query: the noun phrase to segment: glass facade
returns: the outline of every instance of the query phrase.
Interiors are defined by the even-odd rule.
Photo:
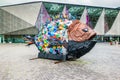
[[[114,23],[114,19],[115,20],[117,15],[119,11],[114,9],[105,9],[105,20],[107,21],[109,29],[111,28],[113,23]]]
[[[87,11],[88,11],[89,18],[91,22],[92,27],[94,28],[98,20],[98,19],[100,16],[102,12],[102,8],[89,7],[87,7]]]

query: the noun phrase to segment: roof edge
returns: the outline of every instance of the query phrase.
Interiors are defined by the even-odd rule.
[[[59,2],[55,2],[49,1],[51,2],[45,1],[34,1],[30,2],[27,2],[23,3],[13,4],[9,5],[1,6],[0,7],[7,7],[20,5],[30,4],[35,3],[42,3],[40,2],[46,3],[50,3],[59,4],[63,4],[66,5],[64,4],[69,5],[74,5],[78,6],[91,7],[101,8],[112,9],[120,10],[119,8],[114,8],[106,7],[94,6],[85,5],[75,4],[67,3]]]

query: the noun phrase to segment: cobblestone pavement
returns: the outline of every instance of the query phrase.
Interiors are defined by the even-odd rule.
[[[29,59],[36,57],[38,52],[37,48],[33,45],[29,47],[25,46],[25,44],[0,44],[0,80],[120,80],[120,46],[118,45],[114,45],[110,46],[109,44],[103,43],[97,43],[95,47],[87,54],[82,57],[76,61],[68,61],[57,64],[54,64],[55,60],[42,59],[30,60]]]

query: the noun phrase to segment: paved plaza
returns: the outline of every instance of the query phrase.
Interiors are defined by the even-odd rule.
[[[82,57],[76,61],[68,61],[56,64],[54,64],[55,60],[42,59],[30,60],[29,59],[37,57],[38,53],[38,51],[35,45],[29,46],[24,46],[27,44],[12,44],[8,43],[10,44],[0,44],[0,80],[120,80],[120,45],[110,45],[107,43],[97,43],[95,47],[87,54]]]

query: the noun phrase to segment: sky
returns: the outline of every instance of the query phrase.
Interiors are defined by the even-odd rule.
[[[38,1],[45,1],[56,2],[65,3],[78,4],[82,5],[95,6],[103,7],[114,8],[120,7],[120,0],[0,0],[0,6],[3,6],[17,4],[24,3]]]

